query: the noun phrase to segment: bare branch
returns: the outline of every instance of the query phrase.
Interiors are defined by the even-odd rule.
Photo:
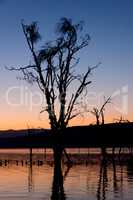
[[[74,113],[74,109],[77,105],[76,104],[78,99],[83,93],[83,92],[91,82],[89,79],[89,74],[90,76],[92,70],[96,68],[99,64],[93,67],[88,67],[87,72],[83,76],[77,75],[74,70],[79,62],[79,58],[76,57],[77,53],[88,45],[91,37],[87,34],[84,36],[82,36],[78,33],[81,33],[83,28],[83,23],[73,24],[71,20],[66,18],[62,18],[57,26],[57,30],[58,36],[54,41],[46,42],[38,51],[36,43],[41,39],[38,27],[36,22],[31,23],[30,25],[27,25],[23,22],[21,22],[22,29],[29,49],[33,59],[32,62],[34,64],[16,68],[14,67],[9,68],[9,70],[14,71],[21,71],[23,75],[23,79],[31,83],[36,82],[39,88],[43,93],[45,97],[46,101],[46,108],[42,109],[41,113],[47,111],[49,118],[50,125],[52,130],[56,130],[55,132],[59,132],[57,130],[61,130],[67,126],[69,121],[78,115],[79,115],[79,111]],[[68,93],[71,85],[75,82],[76,80],[77,87],[71,96],[69,102],[67,102]],[[59,105],[59,109],[56,114],[56,107],[57,103]]]
[[[110,103],[111,103],[111,96],[109,96],[106,100],[105,96],[104,99],[105,99],[103,104],[102,105],[100,109],[99,109],[95,107],[94,107],[92,111],[88,111],[96,117],[96,124],[99,125],[100,123],[100,117],[102,121],[101,124],[104,124],[104,120],[105,122],[104,117],[105,106]]]

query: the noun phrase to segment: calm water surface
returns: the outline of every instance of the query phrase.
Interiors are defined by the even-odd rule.
[[[60,186],[63,192],[61,199],[76,200],[128,200],[133,200],[133,163],[131,159],[127,161],[121,161],[110,159],[106,160],[102,160],[99,156],[91,156],[91,154],[88,158],[80,154],[80,160],[78,157],[78,163],[68,168],[65,164],[62,169],[63,180],[64,184]],[[23,152],[22,154],[12,153],[5,152],[7,153],[0,152],[0,200],[46,200],[52,199],[52,193],[57,191],[52,191],[54,168],[50,156],[42,154],[37,154],[33,155],[32,160],[32,164],[28,162],[30,159],[28,154]],[[85,162],[80,163],[81,160]]]

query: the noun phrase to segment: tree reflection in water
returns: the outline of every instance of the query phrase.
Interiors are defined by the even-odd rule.
[[[106,198],[106,193],[108,185],[107,169],[107,161],[106,157],[103,157],[101,161],[100,169],[99,178],[97,192],[97,200],[105,200]]]
[[[118,182],[117,177],[116,165],[115,156],[114,158],[115,154],[112,158],[113,174],[113,187],[114,193],[118,193],[119,189],[118,183],[116,182]]]
[[[127,170],[127,176],[129,183],[133,178],[133,160],[131,159],[127,162],[126,163],[122,161],[121,162],[114,156],[113,155],[111,159],[107,156],[103,156],[100,163],[99,168],[100,166],[99,171],[98,182],[96,190],[96,199],[99,200],[106,200],[108,196],[112,195],[113,194],[113,199],[117,199],[119,195],[120,200],[121,199],[123,195],[123,180],[124,182],[123,175],[123,167],[126,166]],[[63,167],[62,162],[60,156],[55,157],[54,159],[53,178],[51,196],[51,200],[63,200],[67,199],[64,189],[64,182],[72,166],[73,165],[63,165],[66,167]],[[33,170],[32,163],[33,165],[32,158],[32,151],[29,158],[29,163],[28,168],[29,166],[28,183],[28,190],[29,192],[33,192],[34,188],[33,179]],[[111,192],[112,194],[108,194]],[[112,166],[111,168],[109,167]],[[108,180],[113,180],[111,181]]]
[[[33,190],[33,173],[32,160],[32,148],[30,148],[30,150],[28,151],[30,151],[29,155],[29,159],[28,172],[28,192],[32,192]]]
[[[100,168],[98,184],[97,191],[97,200],[106,200],[106,196],[109,196],[107,195],[108,189],[109,187],[110,189],[108,178],[108,167],[109,167],[108,163],[112,162],[112,168],[113,176],[112,174],[113,186],[113,190],[114,196],[116,193],[118,197],[118,194],[122,196],[123,190],[123,164],[122,166],[119,162],[118,165],[119,167],[120,165],[120,170],[119,174],[120,176],[118,179],[117,174],[116,163],[115,156],[112,155],[112,160],[110,160],[106,157],[103,157],[101,161]]]
[[[96,192],[97,200],[106,200],[108,189],[110,186],[109,187],[108,174],[108,169],[110,161],[112,162],[112,172],[113,172],[112,176],[113,184],[113,188],[114,194],[118,194],[119,190],[122,190],[123,180],[123,167],[121,164],[121,176],[120,181],[119,180],[117,177],[116,162],[115,157],[112,157],[112,160],[110,160],[109,161],[108,156],[103,156],[102,160],[101,161],[99,175],[97,190]],[[63,173],[62,166],[62,161],[60,155],[58,156],[54,157],[54,165],[53,178],[52,189],[51,200],[64,200],[66,199],[66,195],[64,189],[64,182],[72,166],[73,165],[64,165],[68,167],[66,169]],[[31,192],[32,192],[34,188],[33,185],[33,181],[32,156],[32,150],[30,153],[29,161],[29,165],[28,184],[28,191]],[[118,182],[121,182],[120,183],[120,185],[118,185]],[[132,168],[130,164],[130,168]],[[127,171],[131,171],[133,170],[129,170]]]
[[[52,191],[51,200],[55,200],[59,199],[60,200],[60,199],[64,200],[66,199],[63,185],[64,180],[63,182],[63,177],[61,165],[61,160],[59,160],[58,163],[56,162],[55,161],[54,168],[53,180]]]
[[[62,162],[61,158],[62,159],[60,155],[58,155],[59,152],[55,154],[58,154],[54,156],[54,169],[53,178],[52,191],[51,200],[65,200],[66,198],[66,196],[64,190],[64,182],[68,174],[70,169],[72,166],[73,165],[69,164],[68,163],[67,168],[63,176],[62,167]]]
[[[52,191],[51,200],[65,200],[66,198],[66,196],[64,190],[64,182],[72,166],[71,164],[66,165],[67,167],[63,175],[62,166],[62,161],[61,157],[57,155],[56,159],[54,156],[54,167],[53,178]],[[28,172],[28,190],[29,192],[33,192],[34,188],[33,183],[33,168],[32,149],[30,149],[29,159]]]

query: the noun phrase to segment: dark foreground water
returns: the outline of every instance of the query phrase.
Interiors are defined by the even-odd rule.
[[[69,168],[64,164],[62,168],[63,181],[63,185],[60,186],[62,192],[61,199],[76,200],[129,200],[133,200],[133,161],[125,156],[121,158],[121,160],[111,158],[111,157],[103,161],[100,156],[95,154],[91,155],[80,155],[78,156],[73,156],[73,158],[77,164],[75,164]],[[32,160],[32,165],[30,162],[30,157],[27,153],[23,152],[22,154],[12,153],[5,152],[7,153],[0,152],[0,200],[47,200],[52,199],[52,193],[59,192],[52,189],[54,176],[53,178],[54,170],[53,163],[50,155],[45,156],[45,154],[37,154],[33,155]]]

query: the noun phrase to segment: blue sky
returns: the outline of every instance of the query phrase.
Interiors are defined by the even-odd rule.
[[[23,84],[16,80],[16,75],[5,70],[3,66],[18,66],[27,64],[31,58],[23,35],[20,23],[23,18],[28,23],[33,21],[37,21],[44,41],[51,40],[55,35],[54,33],[55,25],[61,17],[66,17],[71,18],[76,23],[82,20],[85,22],[85,32],[89,33],[91,37],[91,42],[89,48],[81,54],[81,63],[79,66],[79,71],[84,71],[88,65],[94,65],[101,61],[102,64],[95,72],[92,77],[93,83],[89,89],[98,93],[103,92],[106,96],[111,94],[122,87],[128,84],[129,92],[129,114],[125,117],[129,117],[133,116],[132,102],[133,98],[132,92],[133,86],[133,40],[133,0],[64,0],[22,0],[24,1],[16,0],[1,0],[0,3],[0,78],[0,91],[1,96],[0,100],[3,110],[2,112],[5,112],[7,106],[3,96],[3,94],[9,86]],[[21,108],[14,108],[11,112],[14,117],[17,113],[21,114]],[[120,113],[116,114],[120,116]]]

